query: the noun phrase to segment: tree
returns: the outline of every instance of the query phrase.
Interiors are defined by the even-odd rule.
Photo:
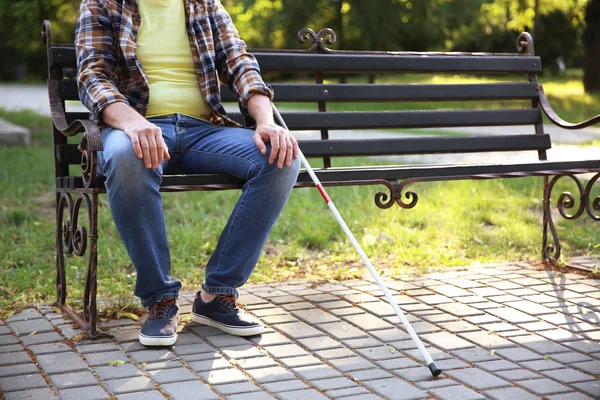
[[[45,55],[41,38],[41,26],[44,19],[51,20],[53,29],[53,41],[73,43],[77,16],[80,0],[0,0],[0,60],[0,80],[8,80],[44,77],[46,68]]]
[[[585,19],[587,26],[584,35],[584,86],[587,93],[600,93],[600,0],[590,0],[586,8],[586,15]]]
[[[481,5],[481,12],[479,20],[481,31],[489,39],[482,39],[484,45],[480,50],[491,51],[514,51],[514,40],[520,32],[527,31],[533,34],[536,54],[541,57],[546,70],[556,69],[556,62],[559,57],[568,65],[572,65],[582,53],[583,44],[580,39],[584,28],[584,7],[587,0],[493,0]]]

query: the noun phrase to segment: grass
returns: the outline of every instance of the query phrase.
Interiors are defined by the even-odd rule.
[[[413,185],[421,200],[413,210],[398,209],[379,210],[372,199],[384,187],[348,187],[328,189],[338,208],[378,269],[385,275],[419,274],[434,268],[482,263],[522,260],[535,262],[540,260],[542,178],[520,178],[501,180],[428,183]],[[32,130],[32,145],[26,148],[0,147],[0,157],[3,161],[0,172],[0,309],[7,310],[33,303],[54,301],[55,225],[50,119],[30,112],[9,112],[0,110],[0,117]],[[298,189],[293,192],[286,208],[274,228],[256,269],[251,278],[252,283],[301,279],[344,279],[363,275],[366,270],[315,189]],[[215,246],[220,233],[239,195],[238,191],[163,194],[172,258],[172,273],[184,282],[184,289],[198,289],[204,276],[204,266]],[[117,299],[132,295],[135,278],[135,271],[120,241],[109,212],[106,196],[100,196],[99,230],[99,296]],[[558,112],[574,120],[600,108],[600,98],[592,96],[583,96],[572,76],[547,83],[548,90],[554,97]],[[599,226],[587,217],[574,222],[557,219],[564,252],[570,256],[592,253],[600,238]],[[68,256],[67,273],[70,299],[81,300],[87,260]],[[380,161],[357,159],[336,160],[336,165],[358,165]],[[576,188],[566,180],[561,180],[554,193]],[[130,309],[119,303],[118,310]]]

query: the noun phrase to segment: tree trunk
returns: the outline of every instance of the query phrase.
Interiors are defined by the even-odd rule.
[[[600,93],[600,0],[590,0],[586,8],[586,21],[587,27],[584,34],[584,77],[583,81],[586,93]]]

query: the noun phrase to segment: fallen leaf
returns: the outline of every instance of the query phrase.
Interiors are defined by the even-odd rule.
[[[28,336],[33,336],[37,334],[37,330],[35,330],[31,332]]]
[[[390,353],[392,353],[392,354],[396,352],[397,350],[392,346],[388,344],[384,345],[389,349]]]
[[[116,366],[125,364],[126,363],[122,360],[112,360],[107,363],[107,364],[114,367]]]
[[[85,335],[81,333],[72,337],[71,340],[74,342],[78,342],[83,340],[85,336]]]
[[[139,321],[139,317],[135,314],[128,312],[118,312],[117,314],[117,318],[121,319],[122,318],[129,318],[135,321]]]

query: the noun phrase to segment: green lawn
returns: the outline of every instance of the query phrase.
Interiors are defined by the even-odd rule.
[[[413,210],[392,209],[382,210],[375,206],[373,198],[384,187],[349,187],[329,189],[330,195],[377,268],[384,274],[392,276],[408,273],[419,274],[434,268],[481,263],[522,260],[539,262],[541,250],[541,212],[542,178],[523,178],[490,181],[426,183],[413,186],[421,199]],[[0,147],[0,250],[0,310],[7,310],[34,302],[54,300],[55,226],[50,119],[27,112],[8,112],[0,110],[0,118],[31,128],[34,142],[29,148]],[[361,262],[315,189],[300,189],[294,191],[284,212],[276,224],[251,281],[260,282],[296,279],[344,279],[365,274]],[[234,191],[164,194],[164,201],[172,256],[173,274],[184,281],[184,289],[198,289],[203,278],[203,266],[210,255],[240,192]],[[132,294],[135,272],[120,242],[103,194],[100,205],[99,258],[99,297],[112,297]],[[550,82],[546,85],[559,113],[574,121],[600,110],[600,98],[583,95],[576,78],[568,77]],[[577,222],[558,220],[558,230],[567,256],[589,254],[600,241],[598,225],[585,217]],[[71,298],[81,299],[86,269],[85,260],[69,257],[67,270]],[[335,165],[358,165],[373,160],[347,159]],[[564,179],[554,193],[575,188]]]

